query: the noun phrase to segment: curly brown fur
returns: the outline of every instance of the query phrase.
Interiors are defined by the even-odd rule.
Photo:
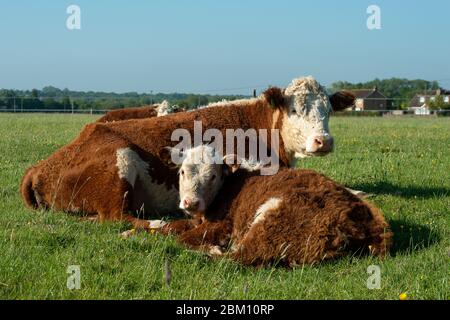
[[[96,121],[102,123],[109,122],[126,120],[133,119],[139,119],[156,117],[158,113],[157,112],[156,107],[159,105],[153,105],[149,106],[146,106],[134,108],[129,108],[109,111],[103,116]]]
[[[392,240],[392,234],[381,212],[370,204],[353,195],[343,187],[322,175],[310,170],[283,169],[278,174],[271,176],[263,176],[247,173],[238,173],[227,180],[211,206],[205,213],[206,222],[180,234],[179,240],[192,248],[205,245],[226,247],[232,244],[233,250],[229,255],[235,260],[246,265],[261,266],[276,263],[290,267],[303,264],[312,264],[357,252],[369,252],[382,258],[388,253]],[[255,223],[255,214],[269,199],[281,199],[279,205],[269,209],[260,221]],[[227,244],[216,242],[218,240],[230,239]],[[201,236],[212,232],[210,237]]]

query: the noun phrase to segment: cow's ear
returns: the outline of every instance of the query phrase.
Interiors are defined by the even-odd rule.
[[[275,109],[278,108],[283,108],[285,105],[285,99],[284,95],[283,90],[277,87],[270,87],[262,93],[265,99],[271,107]]]
[[[355,95],[348,91],[338,91],[329,97],[332,107],[333,111],[340,111],[350,107],[354,105],[355,99]]]

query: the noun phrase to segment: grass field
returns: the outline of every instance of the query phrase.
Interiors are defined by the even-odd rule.
[[[410,299],[450,299],[449,275],[450,259],[450,118],[333,118],[331,124],[331,129],[337,141],[336,152],[326,157],[303,160],[299,166],[317,169],[349,187],[375,194],[371,200],[383,210],[395,234],[395,244],[390,257],[383,261],[369,257],[350,257],[315,267],[305,266],[291,271],[279,268],[255,269],[242,267],[226,260],[212,260],[200,254],[183,249],[173,239],[156,235],[142,234],[124,241],[117,235],[128,227],[120,223],[97,224],[56,212],[33,212],[24,208],[18,192],[19,183],[25,169],[73,139],[83,125],[96,118],[92,116],[68,115],[1,115],[0,122],[0,299],[236,299],[398,299],[400,293],[406,293]],[[66,285],[68,265],[79,265],[81,272],[81,290],[69,290]],[[368,276],[367,269],[371,264],[381,267],[381,289],[368,289],[366,283]],[[170,261],[172,280],[168,287],[164,280],[164,261]]]

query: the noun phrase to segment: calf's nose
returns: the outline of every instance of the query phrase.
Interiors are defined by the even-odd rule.
[[[185,209],[190,210],[194,210],[198,209],[199,205],[199,201],[198,200],[194,200],[187,198],[186,197],[183,201],[183,205]]]

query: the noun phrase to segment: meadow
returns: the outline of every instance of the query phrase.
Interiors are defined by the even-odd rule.
[[[316,169],[348,187],[372,194],[371,201],[383,210],[394,233],[394,246],[389,257],[382,261],[374,257],[354,256],[315,266],[303,266],[288,270],[275,266],[261,269],[243,267],[225,259],[213,260],[202,254],[184,249],[171,238],[152,234],[140,234],[125,240],[118,235],[130,227],[123,223],[98,224],[59,212],[31,211],[24,207],[18,192],[19,184],[25,169],[72,140],[86,123],[93,121],[97,117],[88,115],[0,114],[0,299],[399,299],[400,293],[406,293],[408,299],[450,299],[450,118],[374,118],[338,117],[331,119],[330,128],[336,140],[336,151],[329,156],[302,160],[299,167]],[[78,264],[81,272],[81,288],[73,290],[67,289],[67,267]],[[381,273],[381,289],[368,289],[367,284],[368,275],[367,268],[372,265],[380,266]],[[168,263],[172,280],[167,285],[165,275]]]

